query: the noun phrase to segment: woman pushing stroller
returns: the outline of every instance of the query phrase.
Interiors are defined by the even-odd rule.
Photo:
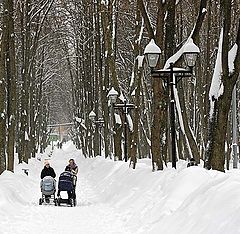
[[[72,198],[71,197],[72,195],[75,200],[76,196],[75,191],[77,179],[78,167],[75,162],[74,159],[70,159],[69,162],[70,163],[66,166],[65,171],[68,171],[72,173],[73,177],[73,182],[74,192],[72,193],[68,191],[68,199]]]
[[[56,176],[56,174],[53,168],[51,167],[50,166],[49,160],[48,162],[47,159],[44,163],[44,167],[41,172],[41,179],[42,179],[46,176],[51,176],[53,178],[57,177]]]
[[[56,177],[56,174],[54,170],[50,165],[49,161],[46,160],[44,163],[44,167],[42,171],[41,172],[41,176],[40,176],[42,180],[40,185],[42,194],[42,198],[39,199],[39,204],[41,205],[44,201],[47,203],[51,202],[50,201],[50,199],[53,195],[53,200],[55,204],[55,196],[56,186],[56,182],[54,178]]]
[[[62,203],[66,203],[72,205],[70,206],[75,206],[76,204],[76,196],[75,192],[76,184],[77,179],[78,167],[75,163],[74,159],[70,159],[68,164],[65,169],[65,172],[61,173],[59,178],[58,185],[58,205],[60,205]],[[62,191],[67,191],[68,197],[68,199],[63,199],[61,198],[60,193]]]

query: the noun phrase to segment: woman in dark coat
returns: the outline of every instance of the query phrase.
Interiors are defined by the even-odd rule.
[[[66,166],[65,171],[69,171],[73,173],[72,174],[76,176],[78,172],[78,167],[75,162],[74,159],[70,159],[69,162],[70,163]]]
[[[69,162],[70,163],[66,166],[65,171],[68,171],[72,173],[73,177],[73,183],[74,189],[73,194],[70,192],[68,192],[68,200],[71,197],[73,197],[75,200],[76,196],[75,191],[77,179],[78,167],[75,162],[74,159],[70,159]]]
[[[44,164],[45,164],[43,169],[41,173],[41,179],[42,179],[46,176],[50,176],[54,178],[56,177],[56,174],[53,168],[51,166],[50,168],[50,163],[47,161],[45,161]]]

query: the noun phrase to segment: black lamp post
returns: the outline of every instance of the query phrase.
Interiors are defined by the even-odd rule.
[[[112,158],[114,154],[114,140],[113,133],[114,135],[113,125],[113,121],[114,109],[113,107],[116,102],[118,94],[118,92],[113,88],[115,87],[112,87],[107,96],[108,96],[109,101],[111,105],[110,122],[110,144],[111,150],[110,148],[111,156],[110,158]],[[114,155],[114,159],[115,161],[115,157]]]
[[[102,153],[101,138],[101,130],[104,124],[104,122],[103,118],[99,118],[99,119],[95,121],[96,125],[98,126],[99,140],[100,155],[101,157]]]
[[[188,68],[174,68],[174,61],[169,63],[169,69],[163,69],[159,70],[155,69],[157,65],[161,52],[161,50],[155,43],[153,39],[151,40],[149,44],[145,47],[144,54],[149,66],[151,69],[151,73],[153,77],[161,78],[165,81],[167,76],[171,80],[167,83],[170,87],[170,114],[171,134],[172,146],[171,150],[172,156],[172,167],[176,169],[176,140],[175,117],[175,106],[174,89],[174,85],[177,85],[177,82],[184,77],[188,77],[192,75],[192,69],[195,65],[197,57],[200,52],[199,48],[194,44],[192,39],[190,38],[183,48],[182,54],[184,58]]]
[[[126,163],[128,159],[127,154],[127,115],[131,109],[135,108],[134,104],[128,103],[127,102],[125,99],[123,104],[115,104],[117,96],[118,96],[118,92],[113,88],[109,91],[108,96],[110,101],[113,106],[114,109],[119,109],[123,112],[124,116],[124,142],[124,158]]]
[[[96,120],[95,121],[96,115],[94,111],[91,111],[89,114],[89,118],[93,124],[95,124],[97,126],[99,135],[99,146],[100,150],[99,151],[101,157],[102,148],[101,145],[101,130],[104,124],[104,122],[103,118],[98,118],[100,119]]]

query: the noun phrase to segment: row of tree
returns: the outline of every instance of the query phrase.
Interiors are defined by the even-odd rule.
[[[14,147],[18,153],[19,162],[25,161],[34,156],[39,147],[44,150],[47,143],[47,123],[57,123],[73,121],[75,126],[71,134],[74,141],[85,157],[100,155],[99,142],[103,142],[105,157],[112,157],[122,161],[123,129],[123,112],[119,109],[114,111],[108,100],[108,92],[112,87],[119,92],[118,104],[126,100],[137,107],[128,114],[127,148],[131,164],[135,169],[137,158],[152,157],[153,170],[161,170],[165,164],[171,160],[171,145],[169,125],[169,87],[160,79],[152,78],[145,62],[143,68],[139,68],[138,58],[142,54],[147,43],[153,38],[162,51],[159,68],[163,68],[168,59],[178,51],[190,36],[200,48],[201,52],[193,77],[180,80],[177,87],[180,106],[176,113],[180,121],[176,120],[178,158],[183,159],[194,157],[198,162],[201,158],[206,161],[206,166],[223,171],[226,158],[229,159],[230,150],[226,151],[225,146],[230,146],[231,133],[230,129],[231,101],[232,91],[239,77],[240,65],[239,51],[240,35],[239,22],[240,4],[239,0],[197,0],[180,1],[172,0],[81,0],[77,1],[71,0],[21,0],[23,1],[4,0],[1,6],[2,24],[0,83],[0,173],[6,169],[13,170]],[[221,50],[221,65],[220,82],[224,88],[220,96],[212,95],[210,89],[218,55]],[[96,114],[96,119],[104,118],[104,127],[101,132],[98,124],[94,127],[88,116],[93,109]],[[229,68],[229,51],[234,45],[233,58],[234,70]],[[221,29],[223,33],[223,40],[220,47]],[[181,58],[176,65],[184,66]]]
[[[114,117],[114,149],[111,148],[111,110],[107,97],[112,86],[120,95],[118,102],[122,102],[124,99],[136,105],[137,109],[131,112],[134,127],[128,131],[128,156],[135,167],[137,158],[146,157],[151,157],[153,162],[153,169],[163,169],[163,164],[171,161],[169,121],[169,91],[162,80],[152,78],[145,62],[144,69],[138,69],[137,57],[143,54],[144,48],[152,37],[161,48],[163,53],[159,67],[163,67],[167,60],[177,52],[190,36],[201,49],[201,54],[192,80],[184,79],[178,83],[178,96],[180,104],[180,108],[177,113],[180,120],[176,125],[178,132],[177,136],[178,156],[183,159],[194,157],[198,162],[203,158],[206,167],[224,171],[225,158],[229,160],[230,150],[225,150],[225,146],[231,147],[231,110],[231,95],[239,75],[239,1],[209,1],[205,0],[197,1],[149,1],[137,0],[135,1],[83,1],[78,4],[68,2],[68,9],[71,8],[73,22],[85,22],[80,31],[76,31],[74,49],[70,48],[76,58],[71,60],[73,80],[75,114],[84,124],[78,121],[77,140],[86,156],[99,155],[98,136],[98,129],[91,135],[91,124],[88,118],[88,113],[93,109],[97,115],[97,119],[103,116],[105,124],[103,136],[105,144],[105,156],[110,158],[112,150],[116,158],[122,160],[123,124]],[[217,56],[221,52],[221,71],[218,78],[224,89],[222,95],[216,96],[210,92],[211,85],[216,85],[212,81],[216,70]],[[234,47],[234,59],[230,60],[228,52]],[[219,48],[221,29],[223,33],[224,40]],[[229,69],[231,63],[234,64],[234,70]],[[121,110],[118,114],[124,119]],[[70,33],[75,30],[68,27]],[[182,65],[181,59],[177,64]]]
[[[34,157],[40,147],[42,152],[47,144],[47,123],[49,116],[49,101],[46,93],[44,83],[48,77],[46,72],[45,63],[47,55],[45,59],[45,47],[42,41],[43,35],[43,26],[54,0],[38,1],[33,1],[29,0],[23,1],[3,0],[1,6],[1,30],[0,77],[0,145],[0,173],[6,170],[14,171],[14,153],[18,152],[18,161],[27,163],[29,158]]]

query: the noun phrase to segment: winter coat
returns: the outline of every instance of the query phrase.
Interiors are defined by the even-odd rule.
[[[65,171],[69,171],[73,173],[75,176],[78,172],[78,167],[75,163],[72,167],[70,164],[66,166]]]
[[[49,166],[49,167],[44,166],[44,167],[41,173],[41,179],[42,179],[46,176],[50,176],[54,178],[56,177],[56,176],[55,172],[53,168]]]

